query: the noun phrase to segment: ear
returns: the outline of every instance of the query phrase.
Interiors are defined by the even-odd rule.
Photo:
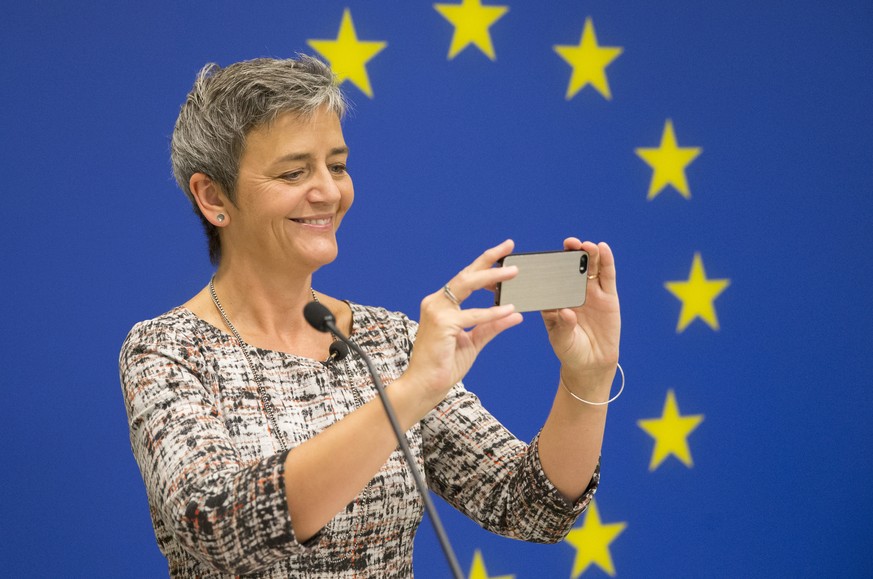
[[[228,224],[230,216],[227,209],[230,204],[227,198],[219,185],[212,180],[208,175],[199,172],[193,174],[189,181],[189,188],[202,214],[210,223],[216,227],[222,227]],[[222,215],[221,221],[217,216]]]

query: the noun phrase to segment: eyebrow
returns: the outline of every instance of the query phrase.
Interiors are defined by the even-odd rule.
[[[275,160],[274,163],[279,163],[293,161],[307,160],[312,158],[312,153],[290,153]],[[331,149],[328,154],[328,157],[345,154],[349,154],[349,148],[346,146]]]

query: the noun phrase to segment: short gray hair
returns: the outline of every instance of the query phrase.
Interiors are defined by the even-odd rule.
[[[306,117],[325,105],[342,120],[347,107],[347,102],[330,68],[320,60],[306,55],[298,55],[296,59],[282,59],[262,58],[239,62],[223,68],[211,62],[201,69],[176,121],[171,142],[171,160],[175,179],[188,198],[203,223],[209,244],[210,261],[217,265],[222,254],[217,230],[201,213],[189,186],[191,176],[198,172],[206,174],[221,187],[231,202],[235,203],[239,164],[249,132],[274,121],[280,114],[291,112]]]

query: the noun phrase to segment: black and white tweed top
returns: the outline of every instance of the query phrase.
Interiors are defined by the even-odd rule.
[[[296,541],[284,494],[283,458],[238,341],[180,306],[159,317],[133,326],[120,353],[120,375],[129,421],[132,450],[143,475],[158,545],[168,560],[171,577],[224,577],[253,574],[264,578],[412,577],[412,540],[424,508],[401,452],[397,449],[360,495],[304,545]],[[508,537],[537,542],[559,542],[592,498],[599,480],[599,467],[586,493],[573,505],[565,501],[542,472],[535,440],[529,445],[518,440],[481,406],[477,397],[458,383],[442,403],[406,434],[431,489],[485,528]],[[364,363],[352,354],[340,363],[324,366],[323,362],[250,346],[249,355],[258,367],[276,410],[278,423],[292,449],[356,409],[356,398],[367,401],[376,396]],[[353,338],[371,356],[386,386],[401,376],[407,366],[417,326],[404,315],[352,303]]]

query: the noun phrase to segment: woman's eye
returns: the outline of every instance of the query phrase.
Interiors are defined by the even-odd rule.
[[[303,175],[303,171],[294,171],[292,172],[286,173],[281,176],[282,179],[288,180],[292,181],[297,180]]]
[[[341,174],[345,174],[347,171],[347,166],[344,164],[336,164],[331,167],[331,169],[334,173],[339,175]]]

